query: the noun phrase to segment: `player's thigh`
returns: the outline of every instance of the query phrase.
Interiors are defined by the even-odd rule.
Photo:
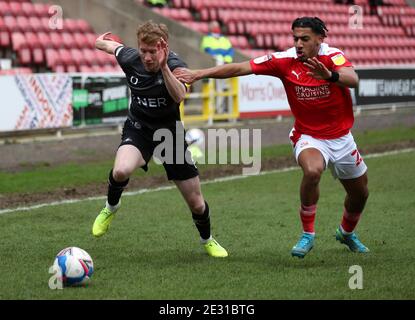
[[[145,161],[141,152],[136,146],[127,144],[126,145],[122,145],[118,148],[114,164],[114,172],[118,172],[124,175],[130,176],[133,171],[138,168],[146,165],[146,161]]]
[[[297,162],[303,170],[306,173],[310,171],[317,171],[321,172],[325,169],[328,164],[329,160],[329,155],[326,151],[323,142],[308,135],[301,134],[297,135],[293,129],[290,134],[290,139],[292,142],[294,155]],[[292,137],[293,134],[296,137]]]

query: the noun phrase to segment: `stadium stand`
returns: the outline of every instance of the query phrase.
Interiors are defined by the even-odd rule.
[[[29,0],[10,1],[0,0],[0,58],[11,58],[16,73],[26,73],[30,70],[37,71],[70,72],[117,72],[121,71],[114,57],[100,54],[94,47],[95,40],[98,35],[94,33],[88,22],[81,19],[63,19],[63,28],[51,28],[52,15],[56,12],[49,12],[51,4],[33,3]],[[13,70],[3,70],[2,74],[12,74]]]
[[[369,0],[354,0],[355,4],[363,9],[362,25],[350,25],[354,14],[350,9],[350,5],[339,4],[334,0],[319,0],[306,2],[298,0],[236,0],[232,1],[212,0],[171,0],[168,7],[151,9],[155,12],[203,34],[207,33],[209,22],[216,20],[222,25],[223,33],[228,36],[234,47],[247,56],[252,57],[263,55],[271,52],[285,50],[293,45],[290,33],[291,23],[296,17],[305,15],[318,16],[324,20],[328,26],[329,32],[328,43],[343,50],[348,57],[358,66],[375,65],[415,64],[415,9],[406,4],[406,0],[384,0],[382,5],[377,6],[375,14],[370,14]],[[120,71],[115,59],[94,49],[94,43],[97,36],[87,21],[80,19],[64,18],[62,29],[54,29],[50,27],[52,13],[48,12],[51,4],[33,3],[29,0],[0,0],[0,58],[10,58],[14,68],[18,68],[16,72],[26,72],[30,70],[37,72],[51,71],[56,72],[116,72]],[[144,1],[136,0],[137,5],[145,5]]]
[[[356,0],[354,4],[361,7],[363,11],[362,25],[352,25],[355,13],[350,11],[350,5],[338,4],[333,0],[321,0],[306,2],[298,0],[284,0],[280,1],[268,0],[260,0],[256,1],[244,0],[225,1],[219,0],[172,0],[170,8],[154,9],[156,12],[205,34],[209,22],[213,20],[219,21],[225,34],[229,37],[234,46],[250,57],[254,57],[276,51],[285,50],[293,45],[292,38],[290,34],[291,22],[297,17],[306,15],[318,16],[325,21],[328,26],[329,32],[328,43],[343,50],[356,65],[374,65],[415,64],[415,8],[408,6],[404,0],[386,0],[376,8],[376,14],[370,15],[369,0]]]

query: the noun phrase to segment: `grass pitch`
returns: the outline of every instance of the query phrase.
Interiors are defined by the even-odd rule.
[[[275,173],[204,185],[203,192],[211,207],[213,234],[231,255],[225,259],[215,259],[207,256],[198,242],[198,234],[192,223],[190,214],[176,189],[152,192],[123,198],[123,206],[114,220],[109,233],[98,239],[92,238],[91,229],[95,217],[103,205],[103,201],[86,201],[0,215],[0,299],[284,299],[414,299],[415,273],[415,253],[413,249],[415,193],[415,172],[413,168],[415,151],[401,154],[368,159],[370,197],[357,231],[362,241],[372,250],[366,255],[352,253],[334,239],[334,232],[341,219],[344,192],[339,182],[332,179],[329,172],[325,173],[321,183],[321,193],[316,222],[317,239],[314,249],[302,260],[290,257],[290,250],[298,239],[301,229],[298,213],[298,191],[301,174],[299,170]],[[78,246],[88,251],[94,260],[95,270],[91,284],[86,288],[66,288],[62,290],[51,290],[48,286],[49,276],[48,271],[57,252],[68,246]],[[363,289],[349,289],[349,268],[354,265],[361,266],[363,271]]]

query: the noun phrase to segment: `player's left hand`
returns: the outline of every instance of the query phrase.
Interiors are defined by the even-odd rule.
[[[166,41],[162,38],[161,37],[157,44],[157,51],[159,64],[161,68],[166,67],[167,63],[167,59],[169,54],[169,47]]]
[[[189,69],[180,67],[181,68],[177,68],[174,70],[175,72],[174,74],[179,81],[189,84],[191,84],[198,80],[197,77],[197,72]]]
[[[307,75],[319,80],[326,80],[330,78],[331,76],[331,71],[322,63],[315,57],[307,59],[307,62],[304,62],[304,66],[305,64],[309,69],[310,67],[310,72],[307,72]]]

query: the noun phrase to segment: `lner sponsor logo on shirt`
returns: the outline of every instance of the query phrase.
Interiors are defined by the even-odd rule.
[[[296,94],[298,100],[313,100],[317,99],[326,98],[330,96],[330,88],[329,84],[324,84],[326,85],[316,86],[295,86],[295,90]]]
[[[138,105],[142,106],[143,107],[153,108],[166,107],[167,105],[167,99],[163,97],[157,97],[153,98],[145,97],[133,96],[133,99],[135,99]]]

